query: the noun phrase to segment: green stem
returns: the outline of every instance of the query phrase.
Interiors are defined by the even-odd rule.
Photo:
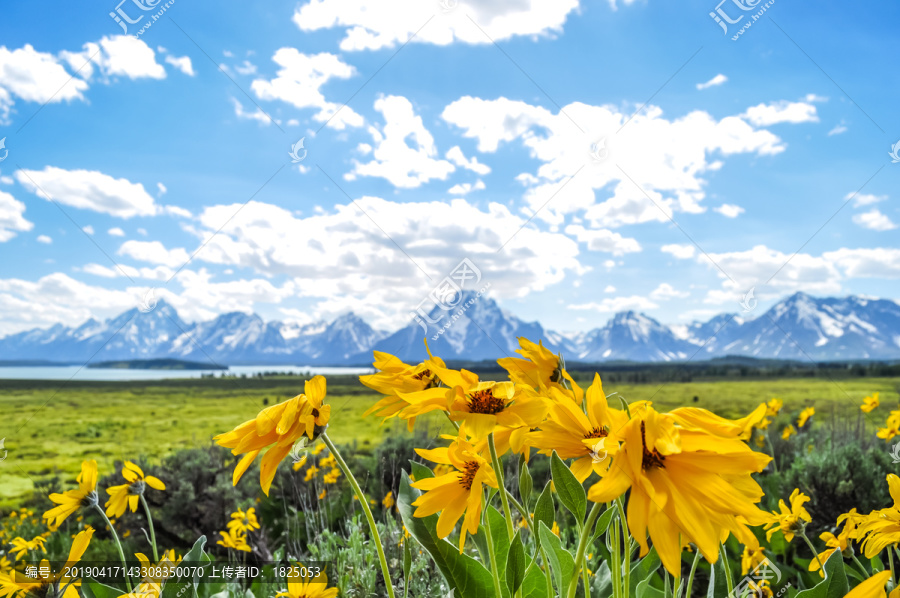
[[[632,545],[631,538],[627,523],[627,518],[622,497],[618,497],[616,501],[623,533],[624,555],[623,563],[624,569],[624,575],[623,592],[624,598],[628,598],[630,593],[631,556],[632,550]]]
[[[522,515],[525,522],[530,531],[536,536],[536,531],[534,528],[533,520],[525,507],[515,499],[512,495],[508,495],[508,499],[512,506],[516,508],[520,513]]]
[[[339,467],[347,478],[361,505],[366,516],[373,539],[375,543],[385,584],[389,598],[395,598],[395,594],[381,539],[373,516],[367,500],[354,476],[334,444],[328,436],[323,432],[320,437],[334,457]]]
[[[508,497],[503,474],[502,465],[497,454],[495,445],[493,431],[488,436],[488,444],[492,462],[499,488],[499,492],[504,513],[509,540],[512,540],[515,534],[514,531]]]
[[[891,550],[889,548],[888,552],[889,560],[889,566],[891,573],[891,579],[892,583],[895,578],[895,574],[893,554]]]
[[[483,528],[484,528],[490,554],[490,564],[492,577],[493,579],[494,591],[496,598],[502,598],[502,595],[496,555],[491,528],[487,515],[487,509],[485,509],[484,514]]]
[[[819,566],[819,570],[824,577],[825,572],[821,561],[815,548],[805,533],[805,531],[801,531],[798,535],[804,540],[810,549]]]
[[[613,581],[614,598],[622,598],[623,594],[622,587],[621,552],[621,545],[619,535],[620,528],[617,521],[613,521],[611,528],[611,536],[610,538],[612,546],[612,567],[611,574]]]
[[[158,563],[159,561],[157,545],[155,534],[153,521],[149,507],[149,506],[143,494],[140,495],[140,500],[144,508],[148,522],[150,533],[150,538],[152,547],[154,563]]]
[[[860,561],[858,559],[855,553],[855,551],[852,555],[852,559],[854,562],[858,567],[862,573],[864,577],[868,577],[869,575],[867,571]]]
[[[582,578],[584,589],[585,594],[585,598],[590,598],[591,593],[590,590],[590,582],[587,564],[587,559],[586,556],[582,565]]]
[[[118,550],[120,558],[126,570],[128,568],[123,548],[117,533],[115,529],[104,511],[97,502],[94,506],[101,515],[112,535]],[[133,591],[133,587],[130,579],[126,573],[125,578],[126,586],[131,594]]]
[[[584,557],[588,541],[591,535],[594,525],[602,510],[601,503],[594,503],[586,522],[581,531],[581,535],[578,546],[575,558],[575,563],[577,568],[583,568]],[[568,588],[568,598],[575,598],[578,582],[578,571],[576,570],[575,575],[573,575]]]
[[[725,549],[724,545],[720,543],[719,551],[725,573],[726,583],[729,597],[732,594],[734,589],[732,576],[730,566]]]
[[[695,574],[700,558],[701,554],[699,548],[695,547],[695,555],[690,572],[686,587],[685,598],[691,598],[692,592],[692,587]]]
[[[778,469],[776,456],[774,448],[769,435],[768,428],[765,433],[765,437],[770,449],[772,453],[772,460],[771,462],[773,466],[773,470],[775,474],[778,474]]]

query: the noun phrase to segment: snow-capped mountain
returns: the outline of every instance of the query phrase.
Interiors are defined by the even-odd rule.
[[[517,336],[543,340],[545,346],[564,354],[570,362],[633,361],[675,361],[737,355],[767,358],[829,360],[900,359],[900,304],[894,301],[851,296],[844,298],[816,298],[800,292],[786,298],[760,315],[722,313],[707,321],[669,327],[642,313],[620,312],[603,326],[586,332],[566,334],[544,329],[539,322],[524,322],[488,297],[466,293],[452,310],[435,307],[423,321],[430,320],[425,328],[415,321],[391,334],[376,330],[355,314],[344,314],[333,321],[307,324],[263,320],[259,315],[236,312],[223,314],[209,321],[186,324],[172,306],[161,300],[148,314],[134,309],[103,322],[91,319],[73,328],[60,324],[44,329],[35,329],[0,338],[0,360],[35,360],[76,363],[129,359],[176,358],[224,364],[364,365],[371,362],[373,349],[392,353],[411,363],[425,358],[424,338],[432,351],[445,359],[479,361],[511,355],[518,347]]]

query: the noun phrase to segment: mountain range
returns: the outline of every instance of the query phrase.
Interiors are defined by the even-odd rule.
[[[411,363],[427,357],[422,339],[427,336],[431,351],[447,360],[482,361],[510,355],[518,348],[517,336],[537,340],[574,362],[630,361],[637,362],[677,361],[739,355],[761,358],[816,360],[900,360],[900,305],[896,301],[849,296],[844,298],[817,298],[800,292],[785,298],[755,318],[734,314],[720,314],[707,321],[669,327],[644,314],[627,311],[615,314],[603,327],[571,335],[544,329],[539,322],[524,322],[488,297],[465,293],[458,305],[469,305],[462,313],[443,311],[435,306],[428,318],[439,322],[425,329],[415,321],[395,332],[378,331],[352,312],[331,321],[308,324],[263,320],[259,315],[240,312],[225,313],[209,321],[188,323],[164,300],[146,313],[135,308],[102,322],[92,319],[72,328],[59,323],[49,328],[35,329],[0,338],[0,360],[78,363],[135,359],[176,358],[220,364],[299,365],[370,365],[373,350],[389,352]]]

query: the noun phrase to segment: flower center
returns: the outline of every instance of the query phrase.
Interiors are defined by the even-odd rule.
[[[641,425],[642,447],[643,451],[642,462],[642,470],[646,470],[652,467],[655,468],[665,468],[664,461],[665,461],[665,457],[659,454],[657,450],[648,451],[645,435],[645,424],[642,420]]]
[[[605,429],[595,427],[590,431],[582,436],[586,439],[603,438],[608,436],[608,431]]]
[[[438,386],[438,381],[434,375],[429,369],[426,369],[412,377],[416,380],[423,381],[426,383],[423,389],[429,389]]]
[[[470,490],[473,484],[475,476],[480,467],[479,463],[476,461],[468,461],[465,465],[465,469],[460,477],[459,482],[467,491]]]
[[[320,415],[319,409],[313,408],[311,412],[315,419],[318,419]]]
[[[470,413],[488,414],[492,415],[503,411],[506,405],[502,399],[495,397],[490,389],[486,389],[473,392],[468,395],[468,404]]]

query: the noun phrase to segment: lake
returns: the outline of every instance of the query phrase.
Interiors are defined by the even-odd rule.
[[[198,378],[204,375],[214,375],[218,377],[224,374],[235,376],[245,375],[249,377],[265,372],[274,372],[298,375],[356,375],[373,373],[374,369],[363,367],[331,367],[274,365],[264,366],[230,366],[228,370],[160,370],[138,369],[100,369],[74,365],[72,366],[56,366],[0,367],[0,379],[65,380],[98,381],[126,381]]]

